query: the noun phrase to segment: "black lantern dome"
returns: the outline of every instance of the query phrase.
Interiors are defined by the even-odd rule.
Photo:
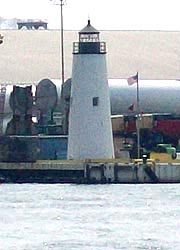
[[[93,27],[90,23],[90,20],[88,20],[88,22],[87,26],[84,27],[79,33],[79,42],[98,42],[99,40],[99,34],[100,32]]]

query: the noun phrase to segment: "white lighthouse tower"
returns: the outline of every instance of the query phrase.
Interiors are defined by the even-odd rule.
[[[69,124],[68,155],[68,159],[105,159],[114,158],[114,152],[112,131],[111,118],[109,89],[108,84],[106,62],[106,46],[105,42],[100,42],[99,37],[99,31],[92,27],[89,19],[87,26],[79,32],[79,42],[75,42],[73,45],[73,65],[72,74],[71,97],[70,105]]]

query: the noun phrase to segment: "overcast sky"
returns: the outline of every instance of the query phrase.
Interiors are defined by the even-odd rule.
[[[99,0],[66,0],[63,10],[64,16],[64,29],[77,30],[81,29],[86,25],[88,17],[90,17],[92,25],[99,30],[176,30],[180,30],[179,0],[113,0],[109,1]],[[52,1],[48,0],[0,0],[0,17],[13,18],[31,19],[29,18],[46,19],[48,22],[48,27],[56,29],[60,27],[60,8],[58,5],[54,5]],[[57,0],[56,2],[61,2]]]

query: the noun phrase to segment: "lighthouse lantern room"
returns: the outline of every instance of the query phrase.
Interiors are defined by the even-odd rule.
[[[93,27],[90,23],[90,20],[88,20],[88,25],[79,32],[79,42],[74,42],[73,45],[73,52],[74,54],[78,53],[85,54],[92,54],[90,53],[97,54],[102,54],[106,53],[106,43],[104,42],[100,42],[99,38],[99,34],[100,32]]]

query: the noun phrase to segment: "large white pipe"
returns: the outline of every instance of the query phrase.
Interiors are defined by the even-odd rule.
[[[142,113],[148,113],[172,113],[170,114],[180,115],[180,81],[174,80],[139,80],[140,109]],[[111,114],[129,114],[133,113],[127,109],[132,103],[136,104],[136,83],[131,86],[128,85],[126,79],[109,79],[109,83],[111,103]]]
[[[140,108],[143,113],[169,113],[177,115],[180,115],[180,81],[176,80],[139,80],[140,107]],[[136,84],[129,86],[126,79],[108,79],[108,83],[110,92],[111,110],[111,114],[125,114],[129,115],[134,114],[128,110],[128,109],[131,104],[136,104]],[[66,83],[65,81],[64,91],[66,92],[66,96],[70,97],[70,93],[69,82],[66,89]]]

